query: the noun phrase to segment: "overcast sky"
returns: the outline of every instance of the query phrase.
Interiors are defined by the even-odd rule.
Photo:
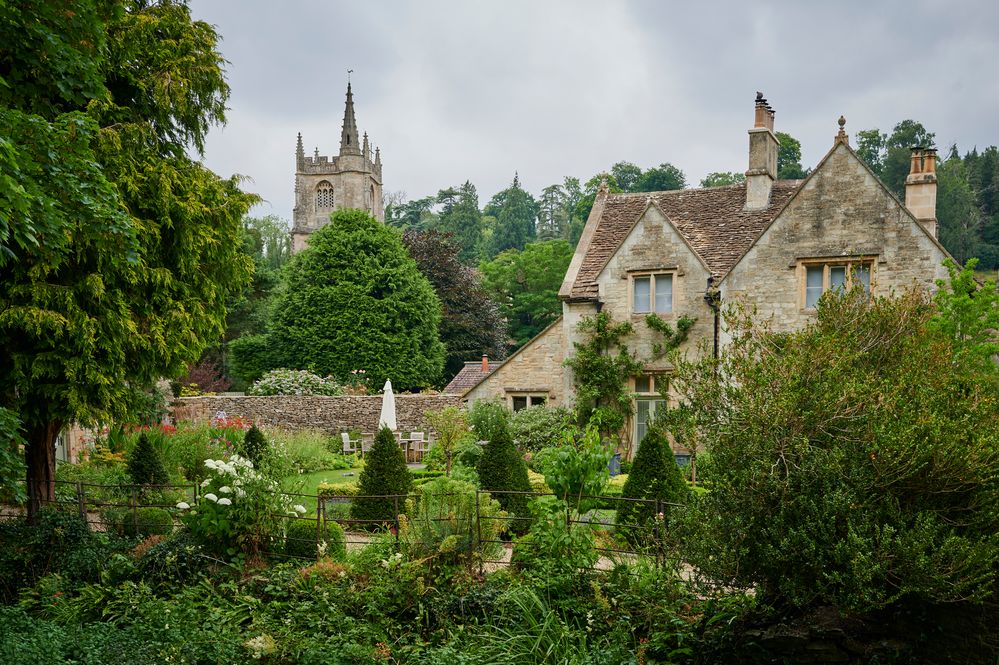
[[[383,152],[385,192],[404,191],[410,200],[471,179],[483,205],[519,172],[523,186],[535,194],[569,174],[584,180],[624,159],[646,168],[668,161],[684,170],[690,187],[711,171],[745,171],[755,91],[762,90],[776,111],[776,128],[801,140],[804,167],[813,167],[832,145],[838,115],[846,115],[848,133],[875,127],[888,132],[900,119],[917,119],[936,135],[938,146],[982,147],[999,142],[999,2],[954,0],[731,2],[480,0],[429,1],[319,0],[191,0],[192,16],[218,26],[232,90],[228,126],[212,131],[205,153],[206,165],[223,175],[240,174],[252,179],[246,186],[266,199],[254,212],[292,218],[295,134],[302,132],[306,152],[338,153],[347,71],[351,69],[358,125]]]

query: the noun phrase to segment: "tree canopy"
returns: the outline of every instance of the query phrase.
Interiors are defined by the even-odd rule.
[[[113,419],[127,415],[136,390],[161,376],[177,376],[200,355],[206,343],[221,336],[226,298],[247,283],[252,267],[239,251],[240,220],[255,198],[240,191],[236,179],[223,180],[186,155],[190,148],[200,151],[210,125],[223,121],[228,88],[223,76],[215,31],[205,23],[192,21],[187,6],[173,2],[83,2],[70,12],[48,5],[4,6],[0,23],[0,127],[0,197],[6,202],[0,215],[0,260],[5,263],[0,292],[0,405],[17,412],[27,444],[30,513],[53,496],[54,438],[65,423]]]
[[[309,369],[320,374],[347,377],[352,370],[362,369],[377,388],[388,378],[402,391],[432,385],[440,378],[445,356],[444,346],[438,336],[442,305],[433,288],[404,247],[398,231],[381,223],[362,210],[345,209],[334,212],[329,223],[311,235],[308,247],[295,255],[285,269],[285,281],[274,308],[266,345],[270,364],[296,369]],[[246,350],[234,345],[234,355]]]

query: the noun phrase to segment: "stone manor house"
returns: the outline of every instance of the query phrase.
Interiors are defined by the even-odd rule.
[[[941,263],[949,255],[936,238],[936,150],[914,148],[904,203],[898,200],[859,158],[849,144],[842,117],[831,149],[804,180],[777,181],[778,140],[774,133],[774,111],[758,93],[753,127],[749,131],[749,161],[744,184],[663,192],[611,194],[605,185],[600,189],[559,292],[563,315],[504,362],[490,364],[488,359],[467,364],[444,391],[460,394],[465,400],[500,398],[515,410],[537,404],[568,405],[574,401],[573,377],[562,361],[572,352],[580,319],[604,310],[616,321],[631,321],[636,331],[628,346],[641,358],[651,358],[654,335],[645,324],[646,313],[655,312],[672,324],[684,314],[697,319],[680,351],[693,352],[703,340],[716,350],[728,341],[719,316],[719,307],[730,301],[742,301],[778,329],[796,329],[813,318],[817,299],[827,290],[860,284],[872,294],[886,294],[915,286],[928,289],[947,274]],[[632,452],[657,409],[661,407],[671,368],[665,360],[647,362],[644,373],[630,379],[636,407],[629,428]],[[680,462],[690,451],[674,450]]]

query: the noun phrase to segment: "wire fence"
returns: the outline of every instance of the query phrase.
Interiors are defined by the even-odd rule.
[[[360,495],[342,489],[318,494],[274,492],[288,501],[316,506],[312,512],[265,516],[285,520],[282,533],[272,534],[263,552],[272,557],[314,561],[330,544],[341,538],[346,551],[376,543],[391,546],[395,552],[423,553],[429,558],[443,547],[477,561],[480,568],[510,565],[513,545],[512,534],[526,533],[533,518],[527,515],[498,513],[489,507],[505,497],[522,496],[528,501],[542,497],[554,497],[554,493],[486,490],[464,493],[415,492],[410,494]],[[177,506],[182,501],[195,508],[204,498],[198,483],[159,485],[113,485],[53,480],[55,499],[47,505],[77,513],[91,530],[130,536],[167,535],[182,527],[187,510]],[[669,518],[683,505],[654,500],[598,495],[580,495],[567,498],[562,518],[567,530],[582,529],[592,535],[593,548],[600,559],[594,568],[602,568],[615,559],[645,558],[663,566],[670,558]],[[615,518],[619,507],[627,503],[653,518],[619,525]],[[386,517],[376,518],[358,516],[371,510],[357,510],[357,505],[378,506]],[[5,508],[0,517],[12,520],[24,514],[23,508]]]

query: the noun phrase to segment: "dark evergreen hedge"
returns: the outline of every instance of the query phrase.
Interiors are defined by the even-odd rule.
[[[259,428],[254,425],[248,429],[240,446],[241,453],[257,467],[269,448],[269,443]]]
[[[527,466],[514,444],[508,428],[505,424],[496,428],[490,441],[485,446],[477,467],[481,488],[490,491],[499,502],[503,509],[517,517],[530,517],[527,504],[530,497],[522,494],[507,494],[502,491],[530,492],[531,488],[527,473]],[[526,522],[515,521],[510,524],[513,531],[518,532],[526,531],[528,526]]]
[[[359,478],[357,496],[362,497],[366,496],[379,497],[390,495],[404,495],[410,492],[412,485],[412,477],[406,465],[405,457],[391,430],[383,427],[376,436],[372,448],[365,456],[365,464]],[[351,519],[356,520],[391,522],[395,520],[397,503],[392,497],[387,498],[358,498],[353,501],[351,512]],[[398,501],[398,509],[401,513],[405,506],[405,497],[400,497]]]
[[[689,491],[675,460],[666,433],[657,428],[651,428],[641,442],[630,472],[622,490],[622,498],[656,500],[666,503],[683,503]],[[657,509],[654,504],[621,501],[618,506],[616,522],[622,534],[634,545],[647,544],[652,533],[646,530],[652,528]],[[669,519],[670,507],[661,507],[666,523]]]
[[[127,469],[129,475],[135,484],[148,485],[166,485],[169,481],[169,477],[158,451],[149,440],[148,435],[144,432],[139,435],[137,443],[128,456]]]

